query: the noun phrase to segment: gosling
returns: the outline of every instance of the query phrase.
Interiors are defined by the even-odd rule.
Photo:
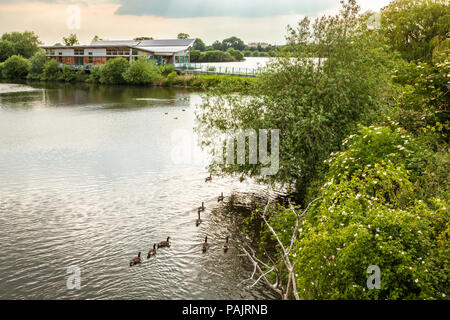
[[[213,181],[212,180],[212,176],[210,173],[209,178],[208,176],[205,180],[205,183]]]
[[[199,208],[198,206],[198,211],[205,211],[204,201],[203,203],[202,201],[202,204]]]
[[[201,210],[199,208],[198,213],[198,219],[196,221],[196,226],[199,226],[202,222],[200,215]]]
[[[170,247],[170,241],[169,243],[170,237],[167,237],[167,240],[165,241],[160,242],[157,247],[160,248],[166,247]]]
[[[156,244],[153,244],[153,248],[148,251],[148,254],[147,259],[148,259],[152,256],[156,254]]]
[[[207,242],[208,238],[206,235],[205,240],[205,241],[202,245],[202,251],[205,252],[207,251],[209,244]]]
[[[221,196],[218,197],[218,202],[223,202],[224,200],[223,192],[222,191]]]
[[[224,252],[227,252],[230,246],[229,241],[229,236],[226,237],[226,242],[224,243],[223,248]]]
[[[142,262],[141,256],[141,252],[139,252],[137,257],[134,257],[130,262],[130,267],[134,265],[139,264]]]

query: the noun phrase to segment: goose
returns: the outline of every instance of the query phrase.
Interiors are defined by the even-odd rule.
[[[218,202],[223,202],[224,200],[223,192],[222,191],[221,196],[218,197]]]
[[[141,252],[139,252],[137,257],[134,257],[130,262],[130,267],[134,265],[138,264],[142,262],[141,256]]]
[[[159,243],[157,247],[159,248],[166,247],[170,247],[170,243],[169,241],[170,237],[167,237],[167,241],[163,241]]]
[[[224,252],[227,252],[230,246],[229,241],[229,236],[226,237],[226,242],[224,243],[223,248]]]
[[[198,211],[205,211],[204,201],[203,203],[202,201],[202,204],[199,208],[198,206]]]
[[[198,219],[196,221],[196,226],[199,226],[200,225],[202,221],[200,217],[200,213],[201,211],[202,210],[198,209]]]
[[[153,248],[148,251],[148,255],[147,258],[148,260],[151,256],[156,254],[156,244],[153,244]]]
[[[209,244],[207,242],[208,238],[206,235],[205,240],[205,241],[202,245],[202,251],[205,252],[207,251]]]
[[[209,178],[208,176],[205,180],[205,183],[213,181],[212,180],[212,176],[210,173]]]

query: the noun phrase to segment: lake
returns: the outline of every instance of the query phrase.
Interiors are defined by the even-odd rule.
[[[262,187],[250,182],[241,183],[235,178],[213,178],[212,183],[206,183],[206,156],[196,144],[194,111],[201,98],[197,92],[179,89],[115,86],[92,86],[84,84],[39,84],[17,85],[0,83],[0,242],[2,246],[0,258],[0,299],[277,299],[262,283],[250,289],[238,284],[252,275],[253,267],[237,248],[244,240],[242,211],[216,201],[222,191],[228,203],[230,194],[244,194],[261,191]],[[81,270],[81,289],[67,288],[68,270],[72,265]],[[155,243],[165,240],[167,236],[171,237],[172,248],[158,250],[156,256],[147,259],[147,251]],[[202,217],[203,223],[196,228],[197,208],[205,201],[206,210]],[[130,267],[129,262],[141,250],[144,260],[142,264]],[[226,254],[221,248],[229,234],[232,247]],[[211,247],[206,254],[200,249],[206,235]]]

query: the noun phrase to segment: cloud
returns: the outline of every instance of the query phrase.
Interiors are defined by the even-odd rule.
[[[269,17],[292,14],[309,15],[315,15],[320,12],[336,6],[339,2],[335,0],[232,0],[132,0],[120,1],[121,5],[115,13],[119,15],[135,15],[140,16],[147,15],[164,17],[169,18],[185,18],[208,17],[245,17],[249,18],[256,17]]]

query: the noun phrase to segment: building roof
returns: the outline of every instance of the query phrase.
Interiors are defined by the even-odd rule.
[[[140,41],[132,40],[101,41],[94,42],[89,45],[60,46],[42,46],[42,48],[47,49],[64,49],[87,48],[96,48],[119,47],[127,47],[140,49],[153,52],[177,52],[182,51],[187,49],[193,45],[196,39],[167,39],[165,40],[144,40]]]

